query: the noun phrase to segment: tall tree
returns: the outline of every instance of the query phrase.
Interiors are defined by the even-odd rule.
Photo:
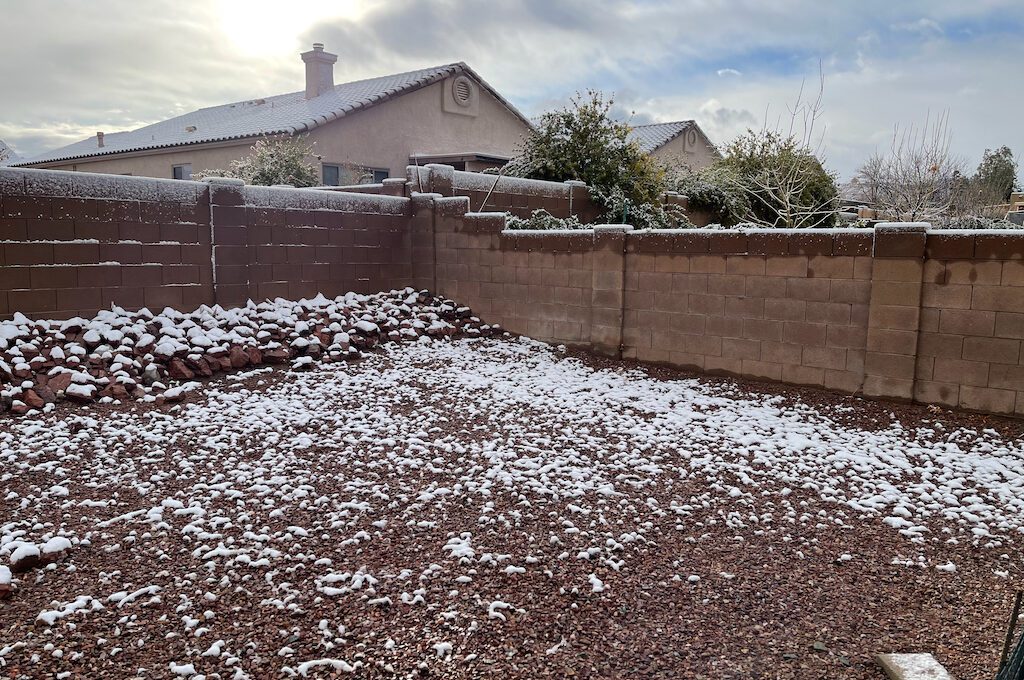
[[[876,153],[859,169],[857,179],[865,194],[874,200],[874,206],[884,218],[899,220],[928,220],[939,221],[947,219],[953,211],[963,169],[963,161],[949,152],[951,134],[945,113],[934,120],[927,118],[922,126],[912,125],[903,129],[895,128],[890,149],[886,154]]]
[[[974,176],[973,181],[982,197],[992,203],[1002,203],[1008,200],[1016,185],[1017,163],[1010,148],[1005,145],[995,150],[985,149],[982,159]]]
[[[579,180],[601,194],[620,193],[634,205],[657,203],[664,188],[664,171],[633,142],[629,141],[630,126],[614,120],[610,114],[614,101],[597,91],[589,91],[585,96],[577,94],[567,107],[543,114],[532,132],[525,140],[518,155],[502,170],[507,175],[554,181]]]
[[[803,85],[795,102],[789,106],[788,126],[782,119],[771,129],[767,123],[759,130],[750,129],[724,148],[724,158],[716,164],[729,172],[723,176],[733,178],[737,188],[744,192],[749,207],[744,220],[770,227],[797,228],[829,227],[835,225],[838,191],[834,176],[826,170],[818,156],[821,138],[816,131],[816,124],[822,113],[823,76],[819,75],[819,89],[815,100],[805,99]]]

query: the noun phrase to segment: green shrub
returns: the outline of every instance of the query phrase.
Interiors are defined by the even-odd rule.
[[[587,228],[575,215],[567,218],[557,218],[544,209],[534,210],[530,218],[522,218],[510,213],[506,213],[506,229],[515,230],[552,230],[583,229]]]
[[[503,168],[505,175],[552,181],[580,180],[602,195],[608,195],[616,189],[635,205],[658,203],[664,190],[664,170],[640,149],[639,145],[628,140],[630,126],[612,119],[609,114],[614,100],[605,100],[601,92],[589,91],[586,96],[577,94],[566,108],[543,114],[535,128],[523,143],[519,154]]]
[[[698,172],[685,170],[678,173],[669,180],[669,186],[675,191],[686,196],[691,210],[707,213],[712,223],[728,227],[739,224],[750,211],[750,203],[737,175],[732,169],[717,164]]]
[[[683,211],[677,206],[663,204],[659,202],[637,202],[631,199],[619,187],[614,187],[606,192],[596,188],[590,190],[591,199],[602,208],[601,223],[628,224],[637,229],[664,229],[691,226]]]
[[[810,149],[800,139],[769,130],[749,130],[725,147],[724,158],[716,163],[716,167],[729,171],[731,179],[744,193],[749,203],[746,219],[764,226],[794,228],[829,227],[835,224],[838,201],[838,190],[834,176],[826,171]]]

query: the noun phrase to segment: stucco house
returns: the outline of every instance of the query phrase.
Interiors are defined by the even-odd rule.
[[[524,116],[465,64],[460,62],[336,85],[332,69],[338,58],[318,43],[300,55],[305,64],[305,90],[205,108],[128,132],[104,133],[35,157],[16,161],[17,166],[182,179],[188,179],[195,170],[226,168],[231,160],[245,156],[256,139],[265,135],[307,135],[321,159],[322,181],[327,185],[340,185],[370,178],[376,182],[388,176],[404,176],[407,164],[442,162],[467,170],[480,170],[505,163],[531,126]]]
[[[666,165],[684,165],[695,171],[705,168],[721,157],[716,147],[695,121],[691,120],[678,121],[634,126],[628,138],[631,141],[636,141],[644,152]]]

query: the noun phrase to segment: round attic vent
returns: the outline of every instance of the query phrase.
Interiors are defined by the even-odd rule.
[[[452,82],[452,90],[453,98],[458,105],[465,107],[469,107],[472,103],[474,92],[474,87],[471,81],[465,76],[459,76]]]

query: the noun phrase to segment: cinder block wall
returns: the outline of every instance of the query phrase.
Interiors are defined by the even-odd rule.
[[[409,225],[412,201],[404,197],[247,186],[236,183],[210,181],[217,302],[224,304],[242,304],[248,299],[313,297],[319,293],[332,297],[350,291],[367,293],[412,285],[413,274]]]
[[[545,341],[579,345],[606,354],[718,374],[773,380],[877,397],[936,403],[996,413],[1024,415],[1024,232],[935,232],[922,225],[882,225],[873,230],[719,231],[686,230],[641,232],[614,226],[570,232],[504,232],[502,214],[470,213],[466,197],[438,198],[435,242],[436,290],[470,306],[486,320]]]
[[[503,213],[469,213],[470,202],[467,197],[439,197],[436,201],[436,290],[470,307],[485,320],[540,339],[584,345],[591,345],[595,287],[594,261],[597,257],[592,229],[577,233],[525,232],[503,232],[505,218]]]
[[[9,318],[16,312],[49,318],[89,316],[114,304],[131,309],[172,307],[189,311],[204,303],[230,305],[279,296],[293,299],[350,292],[373,292],[412,285],[429,287],[434,264],[413,266],[413,241],[419,238],[420,256],[426,257],[423,231],[433,229],[432,204],[428,201],[414,214],[413,201],[406,197],[244,186],[233,180],[214,179],[204,183],[79,173],[1,168],[0,173],[0,318]]]
[[[624,356],[706,371],[820,386],[851,392],[860,388],[864,369],[868,307],[872,278],[871,233],[823,231],[785,232],[745,232],[637,233],[627,237],[625,320],[622,342]]]
[[[585,224],[595,222],[601,212],[590,198],[587,186],[580,182],[553,182],[454,170],[452,166],[429,164],[425,166],[407,166],[407,185],[409,192],[436,193],[446,197],[466,197],[469,201],[469,210],[476,212],[496,212],[509,213],[524,218],[530,217],[535,210],[543,209],[556,217],[565,218],[575,214]]]
[[[633,231],[628,226],[608,225],[568,232],[508,232],[503,212],[471,213],[471,197],[453,195],[454,172],[444,166],[429,171],[424,194],[398,182],[385,183],[381,195],[242,186],[226,179],[200,183],[33,170],[0,169],[0,318],[18,312],[50,318],[92,314],[110,306],[192,309],[202,303],[236,304],[276,296],[295,298],[412,286],[431,289],[469,306],[486,321],[547,341],[578,345],[606,354],[698,370],[1024,416],[1024,232],[933,232],[924,225],[882,225],[873,230]]]
[[[0,318],[8,318],[15,312],[58,318],[92,314],[113,304],[131,308],[191,308],[213,301],[208,192],[202,183],[48,171],[0,169]]]
[[[1024,414],[1024,356],[1021,352],[1021,342],[1024,338],[1024,234],[1000,232],[928,232],[926,240],[926,258],[923,269],[919,337],[915,372],[916,378],[914,396],[918,401],[956,406],[990,412]]]

